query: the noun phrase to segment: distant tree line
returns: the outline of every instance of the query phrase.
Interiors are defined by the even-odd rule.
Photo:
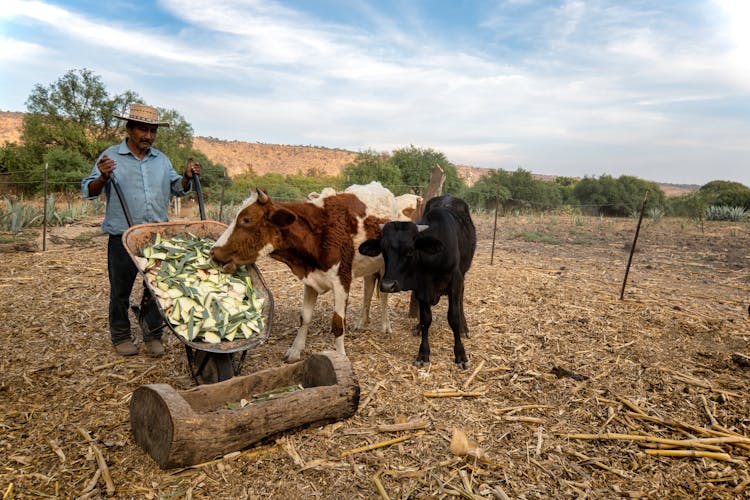
[[[283,200],[302,200],[310,193],[330,186],[340,191],[352,184],[364,184],[376,179],[397,195],[405,193],[423,194],[434,167],[439,165],[446,175],[444,191],[462,197],[476,210],[502,210],[508,212],[573,210],[582,213],[610,216],[631,216],[637,214],[648,190],[650,213],[701,218],[705,217],[710,207],[733,207],[744,212],[750,211],[750,189],[740,183],[716,180],[687,195],[668,198],[656,183],[625,175],[615,178],[609,175],[582,178],[558,177],[551,181],[537,179],[527,170],[491,170],[470,187],[459,175],[457,167],[440,152],[430,148],[406,147],[389,152],[363,151],[336,176],[327,176],[313,169],[293,175],[269,174],[257,175],[250,168],[242,175],[230,179],[225,166],[214,163],[193,147],[193,128],[178,111],[159,108],[162,118],[172,125],[168,128],[160,128],[155,145],[171,159],[180,172],[189,156],[195,158],[203,166],[202,183],[207,201],[235,204],[246,198],[250,190],[256,187],[264,188],[272,198]],[[71,194],[78,191],[81,179],[88,175],[96,158],[103,149],[124,139],[124,128],[112,115],[124,113],[130,103],[144,103],[134,90],[110,96],[100,77],[86,69],[69,71],[54,83],[46,86],[36,84],[26,102],[27,112],[24,117],[21,144],[10,143],[0,149],[0,189],[32,195],[43,190],[44,166],[48,164],[48,188],[52,191]]]

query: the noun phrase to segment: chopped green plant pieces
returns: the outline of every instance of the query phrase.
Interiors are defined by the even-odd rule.
[[[241,267],[233,274],[224,273],[209,257],[209,251],[215,241],[190,235],[165,238],[156,232],[153,244],[142,249],[140,257],[136,257],[136,262],[145,275],[170,324],[175,332],[186,340],[218,343],[223,340],[248,339],[261,332],[264,328],[262,315],[263,299],[257,296],[251,279],[246,269]]]

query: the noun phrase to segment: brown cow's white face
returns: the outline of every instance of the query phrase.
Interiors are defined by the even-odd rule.
[[[279,227],[292,222],[285,216],[289,211],[276,208],[268,196],[261,191],[256,191],[244,202],[235,219],[220,237],[213,246],[210,253],[214,261],[223,265],[226,272],[234,272],[238,266],[256,263],[259,258],[269,254],[275,249],[274,244],[278,240]]]

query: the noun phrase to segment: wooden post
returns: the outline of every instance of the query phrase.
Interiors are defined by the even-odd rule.
[[[500,193],[500,189],[501,187],[500,182],[500,178],[498,177],[497,193],[495,211],[494,218],[493,231],[493,235],[491,253],[491,258],[490,265],[493,265],[494,259],[494,255],[496,236],[497,224],[499,207]]]
[[[42,250],[46,252],[47,219],[48,219],[47,209],[48,195],[48,164],[49,163],[45,162],[44,177],[44,196],[43,219],[43,227]]]
[[[649,196],[649,191],[647,190],[643,201],[633,241],[630,251],[629,257],[621,289],[620,300],[624,300],[624,294],[627,280],[629,272],[639,233],[645,209],[646,204]]]
[[[225,187],[227,180],[226,181],[225,171],[224,173],[221,180],[221,187],[220,196],[219,211],[218,220],[222,222],[223,222],[223,211],[224,203]]]
[[[243,449],[273,434],[305,425],[317,425],[350,417],[355,414],[359,403],[360,389],[348,358],[333,351],[311,354],[303,361],[179,392],[166,384],[152,384],[141,386],[133,393],[130,404],[131,429],[136,442],[164,469],[192,465]],[[299,384],[303,389],[279,394],[271,398],[254,400],[254,395]],[[243,399],[250,401],[245,407],[232,409],[229,404],[237,404]]]
[[[440,165],[436,164],[430,176],[429,183],[425,192],[424,199],[425,203],[430,199],[437,196],[441,195],[445,179],[445,174],[443,170]]]

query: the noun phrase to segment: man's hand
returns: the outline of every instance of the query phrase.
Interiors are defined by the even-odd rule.
[[[109,179],[117,164],[116,160],[111,159],[104,154],[97,164],[97,166],[102,176],[105,180]]]
[[[200,175],[201,171],[201,167],[199,163],[195,162],[191,156],[187,162],[185,169],[184,176],[189,179],[192,179],[193,175]]]

